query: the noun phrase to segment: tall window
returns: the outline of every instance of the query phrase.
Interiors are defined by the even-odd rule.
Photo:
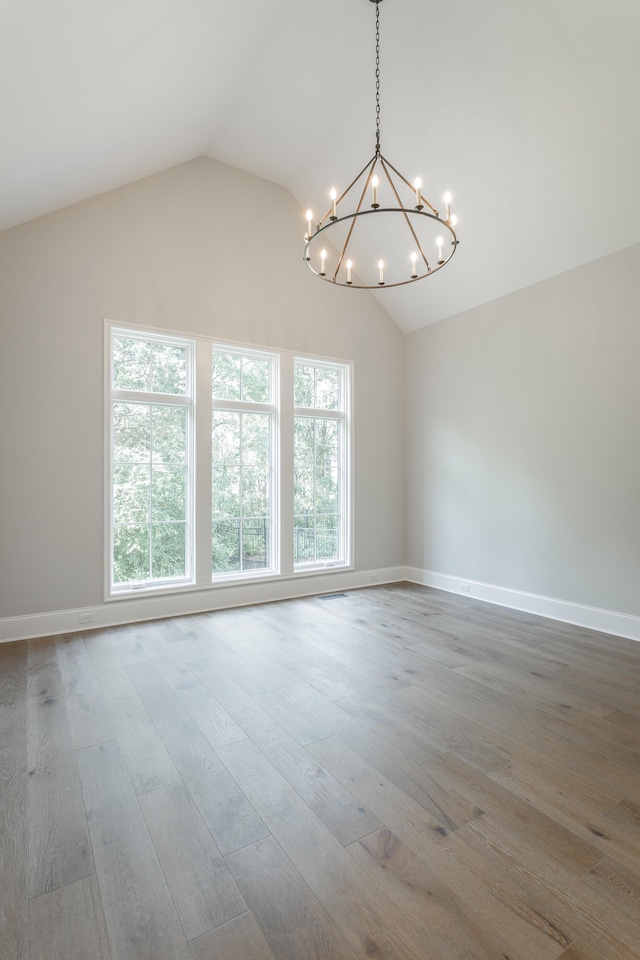
[[[112,330],[111,343],[111,562],[112,588],[114,592],[164,583],[188,582],[192,581],[190,452],[191,446],[193,395],[193,342]]]
[[[294,364],[294,561],[297,566],[345,562],[346,541],[346,462],[347,367],[343,365],[314,363],[299,358]]]
[[[107,554],[107,595],[122,596],[133,591],[152,592],[315,573],[329,566],[347,567],[351,557],[349,507],[350,364],[296,356],[287,351],[260,350],[199,337],[179,337],[141,329],[124,329],[108,323],[106,528]]]
[[[213,405],[212,432],[212,574],[216,575],[274,568],[272,531],[274,506],[273,485],[274,413],[275,357],[214,347],[212,358],[212,383]]]

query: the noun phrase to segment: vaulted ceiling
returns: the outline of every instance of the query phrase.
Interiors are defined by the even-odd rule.
[[[345,187],[373,153],[375,126],[374,95],[375,5],[367,0],[4,0],[0,5],[0,230],[200,155],[208,155],[287,187],[301,205],[301,237],[305,227],[303,209],[326,207],[328,186]],[[376,294],[403,330],[414,329],[640,241],[640,126],[638,114],[640,3],[631,0],[539,0],[535,3],[494,0],[384,0],[380,6],[383,151],[409,177],[421,175],[428,198],[452,191],[461,246],[449,267],[423,282]]]

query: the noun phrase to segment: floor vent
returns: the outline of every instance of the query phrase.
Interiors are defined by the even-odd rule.
[[[346,593],[336,593],[332,594],[318,596],[317,599],[325,601],[326,600],[330,600],[344,598],[348,597]]]

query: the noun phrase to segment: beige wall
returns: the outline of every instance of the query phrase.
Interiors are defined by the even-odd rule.
[[[197,160],[0,234],[0,618],[99,605],[102,601],[102,432],[103,318],[348,359],[355,361],[355,467],[356,569],[367,570],[408,564],[418,568],[636,615],[640,612],[640,245],[403,337],[383,309],[367,293],[337,290],[312,278],[300,262],[304,214],[284,189],[208,159]]]
[[[0,475],[0,618],[101,604],[103,573],[102,495],[103,475],[103,318],[348,359],[355,362],[355,473],[356,569],[370,569],[398,565],[404,561],[403,510],[403,337],[394,323],[369,294],[338,290],[313,278],[301,262],[304,215],[286,190],[210,159],[199,159],[0,234],[0,436],[2,440]]]
[[[407,563],[422,569],[635,615],[640,614],[640,244],[406,336],[408,393],[407,468]]]

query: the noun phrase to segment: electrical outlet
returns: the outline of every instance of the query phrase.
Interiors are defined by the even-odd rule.
[[[95,615],[92,613],[83,614],[79,615],[79,624],[86,624],[95,622]]]
[[[460,588],[461,592],[470,593],[470,584],[465,582],[461,583]]]

